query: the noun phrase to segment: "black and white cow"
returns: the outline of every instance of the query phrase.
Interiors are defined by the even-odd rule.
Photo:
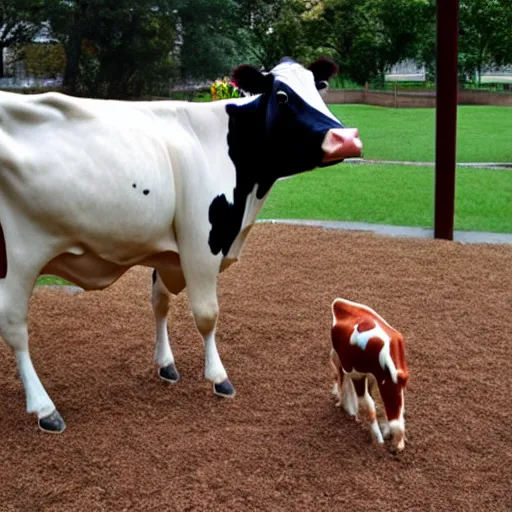
[[[282,177],[330,165],[361,154],[361,143],[356,129],[347,129],[330,113],[319,93],[336,70],[334,63],[319,59],[307,69],[290,59],[284,59],[267,74],[245,65],[234,70],[233,81],[253,96],[205,103],[192,103],[175,101],[131,102],[77,98],[55,93],[28,95],[0,92],[0,334],[13,350],[26,396],[27,412],[36,413],[41,430],[61,433],[66,426],[36,373],[29,354],[27,323],[29,298],[39,274],[56,274],[90,291],[107,288],[135,264],[154,268],[152,301],[156,322],[155,360],[162,378],[174,382],[179,378],[166,331],[170,296],[187,288],[191,309],[205,348],[205,378],[212,382],[215,394],[231,397],[235,392],[218,353],[215,340],[215,329],[219,311],[216,288],[217,275],[239,258],[245,240],[274,182]]]

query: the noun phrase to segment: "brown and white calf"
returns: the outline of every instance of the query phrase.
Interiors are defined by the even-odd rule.
[[[406,366],[404,340],[402,334],[392,327],[379,315],[367,306],[337,297],[332,304],[333,323],[331,331],[332,346],[330,361],[335,371],[335,382],[333,392],[339,399],[337,406],[342,405],[349,415],[357,419],[359,407],[366,409],[369,415],[372,433],[378,443],[383,443],[386,437],[391,436],[396,449],[400,451],[405,447],[404,391],[408,378],[408,371]],[[374,401],[370,393],[371,384],[377,385],[385,410],[387,421],[379,426]]]

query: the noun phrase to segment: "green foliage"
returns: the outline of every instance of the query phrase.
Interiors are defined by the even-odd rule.
[[[117,98],[135,96],[150,92],[157,93],[168,90],[170,80],[176,73],[176,64],[172,54],[175,46],[177,17],[175,7],[181,2],[170,0],[72,0],[64,2],[57,0],[42,0],[55,35],[63,43],[66,53],[66,67],[64,83],[70,93],[86,94],[91,96]]]
[[[180,48],[180,71],[183,79],[213,79],[217,76],[223,76],[227,74],[246,57],[241,49],[243,45],[239,27],[239,15],[237,2],[233,0],[186,0],[177,8],[179,20],[178,33],[183,42]]]
[[[475,69],[480,74],[484,65],[496,62],[510,63],[512,59],[512,38],[510,34],[512,21],[512,6],[509,0],[460,0],[460,31],[459,54],[459,66],[461,78],[469,81],[473,81]]]
[[[432,14],[432,7],[429,0],[325,0],[315,16],[308,21],[311,25],[310,32],[313,36],[313,47],[323,48],[325,53],[333,56],[340,67],[341,75],[348,77],[360,84],[381,78],[386,68],[403,59],[410,58],[417,55],[420,42],[420,35],[426,22]]]
[[[49,20],[53,34],[65,48],[64,86],[67,92],[102,97],[138,97],[149,94],[168,95],[171,82],[181,80],[210,81],[220,76],[226,76],[241,62],[270,69],[282,56],[289,56],[306,65],[318,56],[330,56],[338,63],[341,73],[332,83],[345,87],[349,84],[361,87],[368,82],[374,87],[385,87],[383,77],[386,70],[398,61],[410,58],[426,64],[429,82],[435,81],[436,19],[436,0],[0,0],[0,23],[11,30],[0,29],[0,47],[29,41],[42,20]],[[512,63],[512,6],[510,0],[460,0],[460,77],[467,82],[473,80],[474,71],[488,65]]]
[[[28,0],[0,0],[0,55],[2,55],[3,48],[16,46],[30,42],[37,31],[42,20],[42,15],[38,1]],[[0,57],[0,78],[4,76],[4,70],[3,59]]]
[[[267,69],[273,66],[284,56],[290,56],[303,63],[312,59],[314,53],[309,42],[310,38],[309,27],[305,21],[308,11],[305,3],[297,0],[239,0],[241,32],[243,36],[242,43],[248,54],[249,62],[262,66]]]

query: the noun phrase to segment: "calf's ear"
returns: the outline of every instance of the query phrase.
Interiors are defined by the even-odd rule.
[[[249,65],[239,65],[232,73],[232,80],[236,85],[236,86],[244,91],[254,94],[263,94],[270,91],[275,77],[271,73],[265,74],[254,67]]]
[[[338,73],[339,68],[332,60],[325,58],[319,58],[310,64],[308,68],[313,74],[316,82],[326,82]]]

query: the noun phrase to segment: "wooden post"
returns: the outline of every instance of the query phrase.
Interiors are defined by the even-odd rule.
[[[458,75],[457,68],[458,46],[459,0],[437,0],[437,39],[436,100],[436,155],[435,178],[435,202],[434,237],[453,240],[455,193],[457,116],[458,92]]]

